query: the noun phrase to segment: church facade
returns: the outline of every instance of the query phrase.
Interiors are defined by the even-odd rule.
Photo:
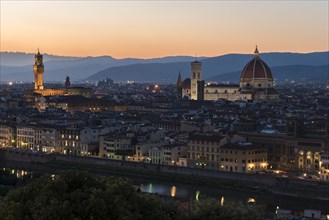
[[[206,84],[202,79],[202,63],[198,61],[191,62],[191,79],[185,79],[182,83],[180,73],[177,84],[177,88],[183,99],[214,101],[221,99],[226,99],[231,101],[242,100],[248,101],[253,100],[266,100],[277,99],[278,95],[274,88],[273,77],[270,69],[264,61],[260,59],[259,51],[256,47],[253,57],[253,59],[248,62],[243,69],[240,76],[240,84]],[[190,85],[189,85],[185,82],[190,82]]]

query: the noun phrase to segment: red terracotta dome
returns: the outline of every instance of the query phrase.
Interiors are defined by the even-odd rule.
[[[265,62],[260,59],[259,54],[257,47],[254,53],[254,58],[246,64],[241,73],[240,80],[243,81],[250,81],[256,79],[264,79],[273,80],[273,77],[271,71],[269,67]]]
[[[182,88],[185,89],[191,89],[191,79],[190,78],[186,78],[182,83]]]

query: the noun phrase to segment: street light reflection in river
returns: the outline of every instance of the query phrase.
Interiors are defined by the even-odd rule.
[[[200,191],[196,191],[196,197],[195,197],[197,201],[199,201],[199,197]]]
[[[175,197],[176,195],[176,186],[172,186],[171,191],[171,197]]]
[[[148,192],[151,193],[152,193],[153,189],[152,184],[151,182],[148,187]]]
[[[224,203],[224,196],[222,196],[220,202],[220,203],[223,207]]]

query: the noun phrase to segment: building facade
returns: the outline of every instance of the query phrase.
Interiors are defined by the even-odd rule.
[[[320,180],[329,182],[329,151],[325,151],[320,153],[320,159],[319,157],[320,163],[320,168],[319,172]]]
[[[0,127],[0,147],[9,147],[14,145],[15,143],[15,131],[14,127],[8,126],[10,125],[1,124]]]
[[[133,136],[127,133],[128,134],[112,134],[100,135],[99,153],[99,157],[103,157],[108,158],[114,157],[114,155],[123,154],[127,152],[131,152],[133,151],[132,140]]]
[[[28,126],[20,125],[22,126],[17,126],[17,136],[16,143],[18,148],[22,148],[26,149],[35,150],[35,128],[32,126]]]
[[[60,143],[60,137],[59,133],[56,129],[52,128],[44,128],[36,127],[35,130],[35,146],[36,150],[41,151],[47,153],[53,153]]]
[[[262,171],[266,171],[268,166],[267,159],[267,149],[250,143],[227,143],[220,148],[220,170],[225,171],[231,172],[248,173],[252,173]]]
[[[64,128],[60,129],[60,145],[58,149],[55,149],[55,151],[61,153],[61,154],[72,155],[81,155],[81,140],[80,133],[82,129],[80,128],[71,128],[67,127],[69,128]]]

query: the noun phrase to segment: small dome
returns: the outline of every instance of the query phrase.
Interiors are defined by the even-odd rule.
[[[242,71],[240,77],[241,81],[250,81],[256,79],[264,79],[273,80],[273,77],[270,69],[266,63],[260,59],[259,54],[257,47],[254,53],[254,58],[246,64],[246,65]]]
[[[186,78],[182,83],[182,89],[190,89],[191,87],[191,79],[190,78]]]

